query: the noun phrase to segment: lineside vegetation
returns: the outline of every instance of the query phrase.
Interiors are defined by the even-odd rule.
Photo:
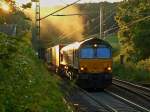
[[[66,106],[63,102],[62,97],[63,99],[63,94],[60,90],[59,84],[60,82],[58,79],[53,76],[49,74],[49,73],[45,68],[41,61],[37,58],[36,54],[32,48],[30,42],[27,38],[27,36],[21,38],[8,36],[4,34],[0,33],[0,112],[67,112]]]
[[[118,40],[117,35],[112,35],[108,37],[107,36],[106,41],[108,41],[113,47],[113,58],[114,56],[113,62],[114,60],[113,67],[113,71],[114,77],[121,78],[123,80],[125,80],[137,83],[149,83],[150,81],[150,59],[140,60],[139,62],[135,63],[134,64],[131,60],[130,62],[125,61],[124,64],[120,64],[120,54],[121,54],[120,52],[121,48]]]

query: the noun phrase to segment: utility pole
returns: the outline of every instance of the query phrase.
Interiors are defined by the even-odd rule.
[[[103,7],[101,3],[100,4],[100,39],[103,39]]]
[[[38,2],[36,2],[36,8],[35,12],[36,10],[35,14],[36,12],[35,19],[35,29],[37,42],[38,46],[37,44],[37,49],[39,58],[41,58],[42,53],[41,49],[41,45],[40,32],[40,1]]]

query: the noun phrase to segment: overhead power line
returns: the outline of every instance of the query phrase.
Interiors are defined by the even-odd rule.
[[[78,0],[68,5],[66,5],[66,6],[55,11],[41,18],[40,18],[39,22],[40,21],[56,13],[60,11],[73,5],[82,0]]]
[[[131,26],[136,23],[144,20],[150,18],[150,16],[146,16],[146,17],[139,19],[133,22],[128,24],[127,26]],[[115,23],[112,27],[104,31],[104,33],[107,33],[113,30],[116,30],[120,28],[117,26],[115,26]],[[80,29],[78,29],[74,31],[70,33],[69,33],[65,36],[65,34],[64,34],[58,37],[64,36],[63,35],[66,37],[68,37],[79,30]],[[88,36],[89,37],[94,37],[100,34],[98,33],[96,33],[96,34]],[[95,30],[99,25],[99,24],[95,26],[91,31]],[[62,38],[63,40],[64,38],[65,37]],[[99,16],[98,15],[98,17],[99,17]],[[108,16],[108,18],[109,18],[109,17]],[[60,40],[61,40],[61,39],[60,38]]]
[[[68,35],[63,34],[60,36],[59,37],[65,36],[63,37],[68,37],[74,33],[80,30],[78,29],[76,30],[73,31],[73,32],[66,34]],[[114,14],[111,10],[111,15],[107,17],[104,21],[104,23]],[[92,27],[92,31],[91,29],[89,33],[93,31],[94,30],[99,27],[99,24],[97,24],[93,29]],[[96,18],[92,19],[92,22],[97,21],[95,20],[99,19],[100,15],[99,14]],[[107,29],[111,31],[113,29]],[[89,25],[87,24],[86,24],[85,27]],[[87,15],[90,14],[89,12]],[[97,12],[95,12],[95,13],[99,13]],[[113,27],[114,29],[114,26],[112,26]],[[53,16],[55,16],[54,14]],[[91,12],[91,14],[92,14],[92,13]],[[86,15],[86,14],[85,13],[85,15]],[[56,14],[56,16],[57,16],[57,15]],[[66,16],[67,16],[67,15],[66,14]],[[117,28],[115,28],[115,29],[116,29]],[[96,35],[97,35],[97,34],[96,33]],[[94,12],[93,12],[93,13],[94,13]]]
[[[61,33],[63,34],[58,37],[60,38],[64,38],[69,36],[78,31],[80,30],[78,29],[77,29],[72,32],[67,34],[67,35],[63,33]],[[85,4],[87,5],[83,8],[87,8],[88,6],[88,4]],[[89,1],[91,2],[92,0]],[[95,12],[94,11],[94,13],[95,13]],[[97,19],[97,18],[96,17],[96,19]],[[95,20],[94,19],[94,21],[95,21]],[[87,26],[87,25],[86,24],[86,26]]]
[[[133,24],[137,23],[146,19],[149,19],[150,17],[150,16],[145,16],[147,17],[144,17],[134,21],[134,22],[127,24],[128,27],[133,25]]]
[[[145,16],[147,17],[141,18],[140,19],[133,21],[135,22],[128,23],[127,26],[129,27],[135,24],[136,23],[137,23],[146,19],[150,18],[150,16]],[[119,27],[117,26],[115,26],[109,29],[104,31],[105,33],[109,32],[113,30],[119,29]],[[125,29],[127,28],[122,28]]]
[[[135,24],[136,23],[137,23],[146,19],[149,19],[150,17],[150,16],[145,16],[147,17],[144,17],[134,21],[135,22],[128,23],[127,26],[129,27]],[[117,26],[113,27],[107,30],[105,30],[105,33],[109,32],[116,29],[120,29],[118,28],[120,27]],[[123,29],[124,29],[124,28],[123,27]],[[126,29],[126,28],[125,27],[125,29]]]
[[[96,13],[77,13],[73,14],[60,14],[50,15],[53,16],[81,16],[85,15],[98,14]]]

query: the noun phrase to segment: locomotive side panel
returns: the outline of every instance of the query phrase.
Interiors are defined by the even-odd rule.
[[[74,69],[78,70],[79,68],[79,54],[77,49],[74,49],[74,54],[73,54],[74,56],[73,60],[74,58],[74,66],[73,64],[74,68]]]
[[[75,43],[72,43],[74,44],[71,44],[61,49],[62,59],[62,61],[60,62],[62,65],[70,67],[74,69],[76,68],[77,70],[78,66],[78,57],[77,46],[75,46],[79,44]]]
[[[57,45],[53,47],[47,49],[46,54],[46,61],[48,65],[48,67],[50,70],[57,71],[60,66],[61,56],[60,49],[65,45]]]
[[[63,65],[67,66],[71,66],[73,62],[73,57],[72,59],[73,55],[72,57],[72,51],[63,51],[62,54],[62,61],[60,63]]]
[[[59,67],[59,66],[60,62],[59,64],[60,60],[60,54],[59,49],[60,51],[60,46],[58,45],[53,47],[52,48],[52,64],[58,67]]]
[[[51,59],[52,55],[52,49],[50,48],[49,47],[46,51],[45,56],[47,64],[50,65],[52,62],[52,57]]]

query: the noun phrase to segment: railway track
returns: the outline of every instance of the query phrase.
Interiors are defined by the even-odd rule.
[[[107,93],[111,95],[115,98],[124,103],[129,106],[126,106],[128,107],[123,108],[123,110],[118,111],[118,112],[122,111],[120,112],[124,111],[122,112],[150,112],[150,110],[133,102],[116,94],[110,91],[106,91]],[[129,110],[125,109],[125,108],[129,108],[130,106],[131,110]]]
[[[141,106],[130,101],[114,93],[107,90],[103,92],[88,92],[78,87],[75,88],[78,89],[82,95],[82,97],[83,97],[88,101],[93,103],[91,104],[93,104],[97,107],[98,107],[96,111],[92,111],[95,112],[150,112],[150,110]]]
[[[114,78],[113,81],[113,85],[117,86],[131,92],[143,98],[149,102],[150,102],[150,89],[142,86],[136,85],[132,83],[124,81],[117,79]]]
[[[98,107],[100,108],[96,111],[94,112],[117,112],[117,110],[109,105],[104,103],[96,98],[95,96],[88,92],[78,87],[77,87],[87,98],[88,99],[90,100],[88,101],[94,102],[97,106]]]
[[[150,89],[150,83],[139,83],[139,85],[141,85]]]
[[[150,109],[145,107],[144,106],[130,100],[126,98],[121,96],[122,95],[117,94],[114,92],[107,89],[104,91],[89,92],[75,85],[73,85],[72,89],[70,91],[68,96],[67,97],[67,101],[71,102],[72,106],[76,109],[75,110],[74,112],[150,112]],[[65,87],[66,86],[70,85],[69,82],[67,84],[64,80]],[[66,89],[65,91],[67,91]]]

